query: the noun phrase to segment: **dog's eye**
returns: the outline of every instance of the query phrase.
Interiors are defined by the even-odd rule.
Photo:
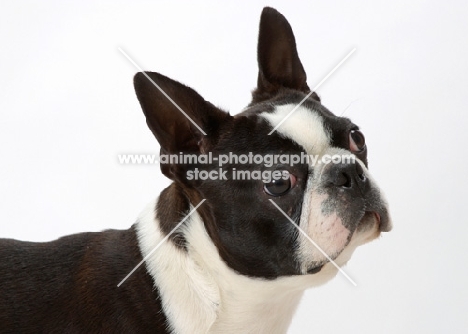
[[[264,191],[269,195],[277,197],[285,194],[295,185],[296,181],[296,180],[295,176],[285,171],[282,176],[285,176],[278,179],[274,179],[270,182],[265,184],[264,187]]]
[[[351,130],[349,136],[349,141],[350,151],[354,153],[358,153],[363,151],[364,150],[366,145],[365,140],[365,138],[361,131],[357,130]]]

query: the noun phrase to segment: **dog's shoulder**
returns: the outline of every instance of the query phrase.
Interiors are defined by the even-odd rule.
[[[149,331],[166,332],[167,322],[161,306],[158,290],[154,288],[152,279],[145,270],[137,270],[129,279],[129,283],[117,288],[118,283],[142,258],[138,245],[135,227],[125,230],[108,230],[101,232],[88,232],[66,236],[50,242],[28,242],[9,239],[0,239],[0,288],[2,299],[0,306],[0,324],[17,332],[55,331],[59,328],[65,331],[78,331],[114,329],[120,328],[124,332],[135,331],[142,332]],[[49,315],[44,317],[44,311]]]

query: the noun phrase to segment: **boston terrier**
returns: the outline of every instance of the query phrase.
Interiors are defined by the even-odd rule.
[[[251,103],[241,112],[233,116],[203,99],[196,91],[159,73],[141,72],[134,76],[134,86],[148,125],[160,145],[160,156],[179,157],[161,163],[161,172],[173,182],[142,213],[129,230],[111,230],[67,236],[51,242],[37,243],[5,239],[0,240],[0,333],[285,333],[305,289],[323,284],[342,272],[340,267],[347,263],[356,247],[374,239],[392,228],[386,200],[368,170],[366,141],[358,126],[346,118],[336,116],[321,104],[319,96],[309,88],[291,27],[283,15],[271,8],[264,8],[261,17],[258,44],[258,79]],[[345,156],[354,158],[345,162],[333,158]],[[303,157],[315,157],[315,163],[304,161]],[[285,157],[302,157],[298,159],[283,160]],[[281,158],[267,161],[266,156]]]

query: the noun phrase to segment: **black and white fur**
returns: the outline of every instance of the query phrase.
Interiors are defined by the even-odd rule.
[[[335,116],[322,105],[315,92],[272,135],[267,134],[310,92],[302,64],[299,59],[291,27],[284,17],[273,8],[264,8],[261,18],[258,51],[259,71],[257,84],[251,104],[239,114],[232,116],[206,101],[193,90],[158,73],[146,72],[208,135],[204,135],[140,72],[134,78],[135,89],[150,128],[159,142],[162,154],[228,154],[308,154],[322,156],[326,154],[355,154],[358,162],[352,165],[335,164],[285,166],[276,164],[273,169],[286,170],[291,174],[289,191],[278,196],[269,195],[262,180],[187,180],[186,172],[195,168],[211,169],[218,166],[169,164],[161,165],[162,173],[174,181],[143,212],[129,230],[77,234],[46,243],[32,243],[6,239],[0,240],[0,333],[110,333],[285,333],[305,289],[325,283],[337,274],[337,269],[270,203],[270,198],[340,266],[346,264],[356,247],[376,238],[391,227],[387,203],[367,169],[367,147],[354,141],[359,128],[348,119]],[[206,200],[165,243],[149,256],[155,247],[202,199]],[[145,265],[139,269],[121,286],[116,285],[148,254]],[[233,163],[224,167],[263,171],[267,167],[256,165],[237,165]]]

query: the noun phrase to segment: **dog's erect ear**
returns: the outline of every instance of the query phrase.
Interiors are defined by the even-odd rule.
[[[309,93],[310,89],[307,84],[307,77],[298,55],[295,39],[291,26],[283,15],[274,9],[269,7],[265,7],[262,12],[260,22],[257,56],[258,60],[259,70],[257,87],[253,94],[253,102],[258,102],[272,97],[283,87],[301,91],[305,93]],[[318,98],[314,93],[313,98]]]
[[[161,145],[161,150],[166,154],[177,154],[181,152],[200,153],[209,148],[209,143],[216,139],[220,124],[231,116],[227,113],[222,111],[203,99],[196,91],[184,85],[158,73],[150,72],[138,72],[134,78],[134,85],[137,96],[146,117],[147,124]]]

